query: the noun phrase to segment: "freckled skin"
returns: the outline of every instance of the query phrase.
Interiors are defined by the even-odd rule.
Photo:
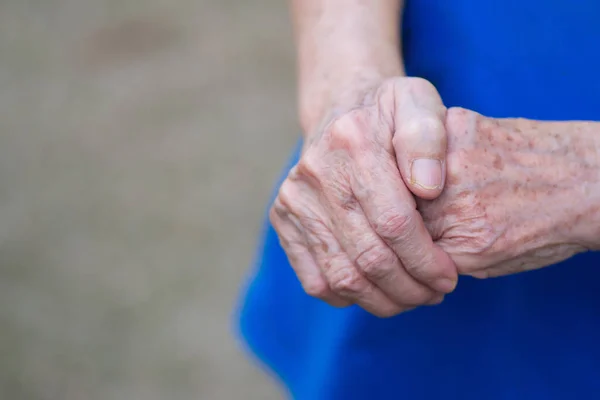
[[[600,225],[589,221],[597,221],[600,207],[600,167],[598,163],[596,136],[600,131],[597,123],[564,123],[531,121],[516,119],[491,119],[470,111],[456,108],[448,110],[446,125],[449,134],[447,184],[442,196],[432,201],[418,201],[418,208],[437,243],[452,257],[461,273],[483,278],[508,274],[547,266],[570,257],[575,254],[598,246]]]
[[[383,317],[395,315],[418,306],[439,303],[445,294],[453,290],[458,279],[456,267],[448,255],[435,243],[417,211],[413,195],[429,198],[438,196],[442,187],[427,188],[409,185],[412,179],[410,166],[415,159],[427,158],[441,162],[437,176],[443,176],[441,166],[446,154],[445,108],[434,86],[423,79],[398,77],[381,82],[350,108],[329,114],[304,144],[300,160],[291,170],[281,186],[270,213],[271,222],[302,286],[308,294],[340,307],[355,304],[376,315]]]

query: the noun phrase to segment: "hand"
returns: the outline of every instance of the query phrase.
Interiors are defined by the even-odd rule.
[[[355,108],[326,120],[307,142],[300,160],[283,183],[270,214],[272,223],[295,271],[306,292],[339,307],[355,303],[377,316],[391,316],[419,305],[437,303],[443,299],[443,294],[453,291],[457,280],[457,271],[451,259],[433,241],[416,209],[416,204],[411,192],[423,198],[436,198],[443,188],[445,173],[446,134],[444,127],[445,109],[437,92],[429,82],[415,78],[396,78],[385,82],[368,93]]]
[[[594,136],[567,123],[553,123],[513,119],[490,119],[471,111],[453,108],[448,110],[446,124],[448,134],[447,179],[444,193],[434,201],[418,201],[418,207],[428,228],[435,240],[453,259],[460,273],[482,278],[511,274],[554,264],[588,248],[575,231],[592,197],[591,189],[597,186],[599,173]],[[594,197],[594,209],[598,210],[598,196]],[[595,233],[587,237],[598,237],[597,228]]]

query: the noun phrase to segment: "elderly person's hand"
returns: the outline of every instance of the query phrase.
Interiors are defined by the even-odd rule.
[[[355,303],[377,316],[391,316],[419,305],[437,303],[456,286],[457,269],[446,253],[434,243],[417,210],[413,195],[431,200],[440,194],[444,185],[446,157],[445,108],[435,88],[426,80],[415,78],[393,78],[370,91],[355,106],[331,116],[307,139],[301,158],[282,185],[270,214],[272,223],[295,271],[306,292],[337,306],[344,306]]]
[[[430,232],[436,241],[454,260],[460,273],[482,278],[510,274],[551,265],[580,252],[597,247],[600,240],[600,225],[598,221],[600,206],[598,147],[600,130],[598,123],[582,122],[544,122],[519,119],[492,119],[464,109],[448,109],[446,124],[448,136],[447,181],[443,194],[434,201],[418,201],[418,207]]]

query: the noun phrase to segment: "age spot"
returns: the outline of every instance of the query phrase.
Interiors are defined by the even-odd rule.
[[[496,155],[493,163],[493,167],[498,170],[503,170],[504,168],[504,163],[502,159],[499,155]]]

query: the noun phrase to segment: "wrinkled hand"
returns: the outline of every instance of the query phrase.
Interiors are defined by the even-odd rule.
[[[574,225],[582,216],[583,202],[590,197],[588,190],[599,177],[595,145],[591,137],[564,129],[566,125],[544,123],[519,119],[491,119],[468,110],[452,108],[448,110],[446,124],[448,136],[447,180],[444,193],[434,201],[418,201],[418,207],[428,228],[435,240],[453,259],[460,273],[482,278],[510,274],[551,265],[586,249],[573,236]]]
[[[446,136],[444,124],[446,110],[435,88],[429,82],[416,78],[398,78],[387,81],[364,97],[363,102],[351,110],[325,122],[306,144],[299,162],[291,171],[281,187],[270,214],[271,220],[289,260],[306,292],[336,306],[344,306],[355,303],[377,316],[391,316],[419,305],[439,303],[445,294],[453,290],[457,280],[456,268],[450,258],[433,241],[417,211],[413,194],[425,198],[435,198],[441,192],[445,175]]]

